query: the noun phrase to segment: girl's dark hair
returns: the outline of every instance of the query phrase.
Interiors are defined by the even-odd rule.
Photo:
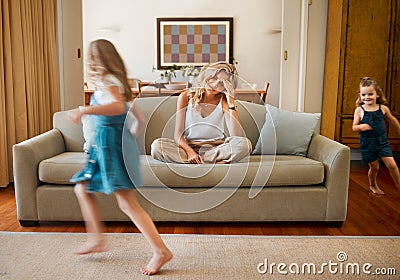
[[[356,103],[357,107],[363,105],[363,101],[362,103],[359,93],[360,95],[360,88],[362,87],[366,87],[373,86],[378,96],[377,101],[376,99],[377,104],[387,105],[387,100],[382,90],[377,81],[377,80],[374,79],[369,77],[362,77],[359,84],[359,88],[357,92],[358,96]]]

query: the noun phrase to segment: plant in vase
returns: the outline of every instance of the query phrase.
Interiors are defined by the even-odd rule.
[[[233,57],[230,58],[231,64],[235,65],[238,65],[239,62]]]
[[[162,83],[166,83],[170,82],[172,78],[176,78],[176,71],[180,70],[182,68],[174,64],[171,66],[165,66],[159,69],[153,66],[153,72],[155,71],[159,71],[160,73],[160,79]]]
[[[198,76],[200,72],[201,68],[202,67],[197,66],[189,65],[187,66],[183,66],[181,69],[183,72],[182,76],[183,74],[184,77],[188,77],[190,85],[191,84],[193,84],[194,78]]]

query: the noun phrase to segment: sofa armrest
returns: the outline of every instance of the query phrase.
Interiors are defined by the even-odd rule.
[[[324,180],[324,184],[328,192],[326,217],[326,221],[342,221],[346,220],[348,196],[348,191],[350,172],[350,148],[333,140],[319,134],[315,134],[312,138],[309,148],[307,157],[322,162],[325,168]]]
[[[38,170],[39,163],[44,159],[52,157],[65,151],[65,147],[63,137],[60,131],[56,129],[54,129],[27,140],[13,146],[13,158],[14,184],[16,200],[18,219],[21,221],[38,221],[37,213],[36,192],[37,185],[39,185]]]

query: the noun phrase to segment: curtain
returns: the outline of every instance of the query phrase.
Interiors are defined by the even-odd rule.
[[[1,18],[0,23],[0,128],[0,186],[7,186],[13,179],[12,146],[15,144],[44,132],[52,128],[52,117],[55,112],[60,110],[60,106],[56,35],[56,0],[1,0],[0,11]]]

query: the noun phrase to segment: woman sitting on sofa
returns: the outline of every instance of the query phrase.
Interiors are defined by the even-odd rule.
[[[236,68],[232,65],[225,62],[217,62],[203,67],[195,84],[192,88],[180,94],[177,103],[176,121],[174,139],[162,138],[156,139],[151,146],[151,154],[155,159],[167,162],[199,164],[204,163],[226,163],[237,162],[250,154],[252,147],[250,140],[245,137],[237,113],[233,95],[237,77]],[[231,136],[227,137],[224,132],[225,123]]]

